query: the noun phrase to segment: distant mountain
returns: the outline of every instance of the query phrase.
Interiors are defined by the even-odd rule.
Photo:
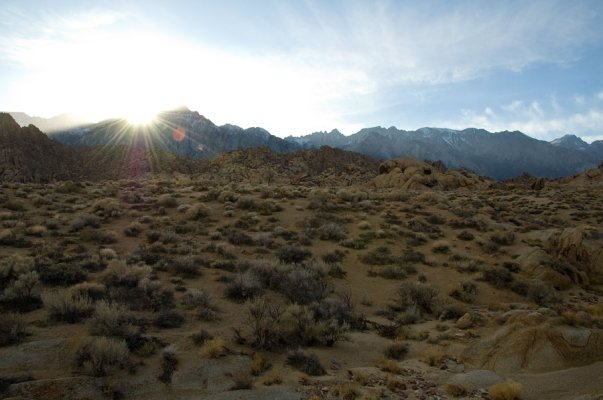
[[[160,113],[154,122],[147,126],[135,126],[122,119],[109,120],[79,128],[58,132],[51,134],[52,138],[64,144],[75,147],[84,147],[110,144],[117,145],[129,145],[134,142],[142,140],[149,146],[153,148],[163,149],[180,156],[207,159],[213,158],[225,152],[245,148],[264,146],[276,152],[288,152],[300,149],[299,145],[272,135],[262,128],[252,128],[244,129],[234,125],[217,126],[199,113],[183,108]]]
[[[589,147],[589,144],[578,137],[574,135],[568,134],[556,139],[555,139],[550,142],[553,145],[564,148],[577,150],[584,151],[588,151]]]
[[[50,118],[34,117],[22,112],[11,112],[9,113],[22,128],[30,125],[34,125],[43,132],[50,133],[70,129],[89,124],[91,122],[84,119],[68,113],[61,114]]]
[[[304,149],[316,149],[326,146],[359,153],[381,160],[405,157],[413,157],[421,160],[442,161],[448,168],[465,168],[495,179],[505,179],[522,175],[525,171],[531,175],[552,178],[573,175],[594,167],[603,160],[603,140],[589,144],[571,134],[549,142],[534,139],[518,131],[489,132],[485,130],[472,128],[461,130],[438,128],[423,128],[413,131],[400,130],[394,127],[387,128],[381,127],[366,128],[347,137],[337,130],[329,132],[316,132],[306,136],[281,139],[260,128],[244,129],[234,125],[218,126],[200,114],[183,107],[159,114],[157,120],[148,126],[133,126],[125,120],[116,119],[54,133],[49,136],[62,143],[74,147],[104,146],[108,144],[127,145],[142,141],[151,148],[161,149],[179,156],[201,159],[212,159],[222,154],[233,150],[257,147],[266,147],[277,153],[286,153]]]
[[[344,136],[337,132],[319,132],[301,137],[288,137],[287,140],[306,148],[316,148],[325,143],[331,143],[342,149],[362,153],[378,159],[389,159],[401,157],[410,157],[435,161],[440,160],[451,168],[466,168],[499,180],[521,175],[524,171],[537,176],[553,178],[575,174],[598,165],[603,158],[603,143],[594,142],[590,145],[576,137],[565,136],[550,143],[532,138],[518,131],[511,132],[507,131],[492,133],[485,130],[472,128],[461,130],[456,130],[441,128],[422,128],[415,131],[407,131],[391,128],[376,127],[363,129],[349,136]]]

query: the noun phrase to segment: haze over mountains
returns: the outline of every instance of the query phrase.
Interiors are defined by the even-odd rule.
[[[72,147],[85,147],[108,145],[128,145],[140,140],[152,148],[162,149],[179,156],[202,159],[211,159],[222,153],[242,148],[265,146],[278,153],[317,148],[325,145],[370,156],[377,159],[389,159],[408,156],[428,160],[440,160],[450,168],[465,168],[496,179],[504,179],[520,175],[525,172],[538,176],[553,178],[575,174],[596,166],[603,160],[603,141],[596,141],[590,144],[573,135],[566,135],[550,142],[534,139],[521,132],[511,132],[507,131],[492,133],[482,129],[469,128],[462,130],[439,128],[423,128],[413,131],[400,130],[394,127],[386,128],[380,127],[366,128],[347,137],[336,130],[329,132],[316,132],[306,136],[281,138],[272,135],[261,127],[244,129],[230,124],[218,126],[197,112],[182,108],[160,113],[155,122],[148,126],[133,126],[127,120],[115,119],[76,127],[70,126],[60,130],[47,128],[46,131],[52,139]]]

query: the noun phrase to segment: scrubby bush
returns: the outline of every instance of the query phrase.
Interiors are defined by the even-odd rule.
[[[313,376],[317,376],[324,375],[326,372],[324,368],[321,364],[318,358],[315,354],[309,353],[304,352],[300,350],[292,351],[287,354],[286,362],[293,367],[309,375]]]
[[[170,264],[170,271],[176,275],[185,278],[193,278],[201,275],[201,266],[198,258],[190,256],[176,257]]]
[[[129,360],[129,350],[124,340],[104,337],[91,337],[82,342],[75,350],[75,363],[77,367],[82,368],[94,376],[104,376],[111,372],[117,367],[123,368]]]
[[[466,303],[472,303],[475,301],[475,297],[477,293],[477,287],[474,282],[466,281],[460,283],[458,288],[453,290],[450,294],[450,296],[455,298]]]
[[[89,298],[73,292],[67,289],[63,289],[55,291],[42,293],[42,300],[49,316],[51,320],[73,323],[80,321],[82,319],[91,315],[93,311],[93,307]]]
[[[412,308],[416,309],[421,314],[433,314],[439,311],[439,295],[436,289],[426,284],[415,282],[403,282],[396,293],[396,301],[393,308],[404,311]]]
[[[301,304],[309,304],[315,301],[320,301],[329,293],[331,289],[329,285],[317,272],[304,268],[294,268],[286,275],[278,288],[284,295],[288,297],[290,301]]]
[[[474,235],[471,232],[467,231],[463,231],[457,235],[457,238],[464,241],[470,241],[474,239]]]
[[[132,323],[133,316],[128,308],[124,305],[112,302],[100,301],[95,306],[95,310],[90,321],[90,334],[97,336],[106,336],[127,339],[138,335],[138,328]]]
[[[178,360],[175,353],[174,349],[170,347],[163,350],[161,358],[161,374],[156,378],[161,382],[165,384],[171,384],[172,380],[172,374],[176,371],[178,364]]]
[[[390,345],[385,348],[384,353],[385,357],[389,359],[402,360],[408,352],[409,348],[408,344],[403,342],[397,342]]]
[[[131,237],[135,237],[139,235],[143,230],[143,227],[141,223],[135,221],[131,223],[124,229],[124,234],[127,236]]]
[[[192,339],[195,345],[202,345],[207,341],[211,339],[213,339],[213,337],[210,333],[203,329],[198,332],[191,335],[191,339]]]
[[[321,240],[341,241],[347,238],[347,233],[345,227],[340,224],[331,222],[321,225],[317,230],[318,235]]]
[[[226,350],[225,346],[226,342],[221,338],[215,338],[206,341],[203,346],[202,351],[202,355],[207,358],[218,358],[224,355]]]
[[[515,239],[515,236],[513,232],[501,231],[500,232],[496,232],[490,235],[490,240],[498,245],[503,246],[507,246],[512,245]]]
[[[197,221],[208,217],[210,213],[210,208],[203,204],[195,204],[190,206],[186,212],[185,211],[185,216],[187,220],[193,221]]]
[[[263,293],[264,288],[261,281],[256,274],[249,270],[241,274],[239,274],[226,286],[226,296],[232,299],[240,301],[253,298]]]
[[[482,278],[493,286],[497,288],[505,288],[510,286],[513,281],[513,277],[511,273],[508,269],[500,267],[491,267],[483,270],[482,274]]]
[[[94,228],[100,228],[100,220],[97,216],[90,214],[78,214],[71,223],[70,227],[71,231],[79,231],[87,227]]]
[[[311,252],[309,250],[292,245],[284,245],[279,249],[278,253],[278,257],[281,262],[288,263],[300,263],[302,262],[311,256]]]
[[[36,267],[40,280],[44,283],[50,285],[57,285],[66,286],[81,282],[86,280],[87,276],[86,272],[79,265],[64,263],[54,263],[46,265],[41,264]]]
[[[170,329],[179,327],[185,322],[184,318],[181,314],[176,311],[172,310],[161,310],[155,319],[155,325],[161,328],[166,328]]]

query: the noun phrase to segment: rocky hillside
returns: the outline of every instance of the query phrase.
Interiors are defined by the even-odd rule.
[[[74,168],[78,169],[78,158],[74,151],[50,139],[35,126],[20,127],[10,115],[5,113],[0,113],[0,180],[21,182],[36,181],[45,181],[70,178],[73,174]]]

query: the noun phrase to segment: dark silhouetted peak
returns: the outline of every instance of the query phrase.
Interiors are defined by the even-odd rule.
[[[0,133],[7,134],[7,133],[18,132],[20,128],[19,124],[18,124],[12,116],[8,113],[1,112],[0,115]]]

